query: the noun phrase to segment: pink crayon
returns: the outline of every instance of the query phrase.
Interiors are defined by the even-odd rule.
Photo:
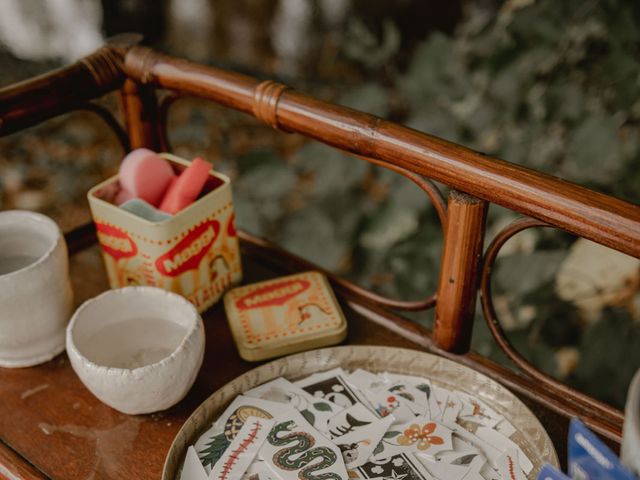
[[[119,179],[121,190],[116,199],[116,203],[120,204],[132,198],[140,198],[157,207],[175,176],[171,164],[151,150],[140,148],[134,150],[127,155],[122,162],[119,171]]]
[[[170,183],[159,207],[160,210],[170,214],[175,214],[195,201],[202,190],[212,168],[212,164],[197,156],[186,169],[176,178]]]

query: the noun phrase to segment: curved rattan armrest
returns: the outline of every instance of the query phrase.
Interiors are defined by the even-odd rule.
[[[7,135],[37,124],[45,120],[78,108],[86,102],[99,97],[121,87],[126,78],[122,68],[123,58],[127,49],[140,42],[142,38],[139,34],[124,34],[112,38],[101,48],[92,54],[64,67],[4,88],[0,89],[0,137]]]

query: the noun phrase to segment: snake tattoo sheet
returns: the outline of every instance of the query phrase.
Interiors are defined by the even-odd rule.
[[[311,427],[301,414],[294,412],[278,418],[259,454],[262,460],[270,467],[277,477],[286,480],[348,480],[348,474],[339,448],[317,431]]]
[[[428,379],[385,372],[375,373],[360,369],[350,372],[337,368],[292,382],[284,378],[277,378],[239,394],[225,410],[188,450],[179,480],[350,480],[354,479],[455,480],[524,480],[535,477],[532,463],[517,441],[517,431],[509,420],[470,393],[447,388]]]

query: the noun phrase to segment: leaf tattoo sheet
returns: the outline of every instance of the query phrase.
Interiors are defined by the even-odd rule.
[[[350,372],[337,368],[293,382],[279,377],[249,390],[238,396],[188,450],[180,480],[350,480],[354,479],[453,480],[524,480],[535,477],[533,464],[519,444],[511,438],[517,431],[509,420],[471,393],[447,388],[426,378],[385,372],[375,373],[360,369]]]
[[[228,448],[249,417],[270,419],[288,411],[292,411],[291,407],[281,404],[252,398],[240,395],[231,403],[211,428],[204,433],[195,444],[195,449],[208,474],[214,465]]]

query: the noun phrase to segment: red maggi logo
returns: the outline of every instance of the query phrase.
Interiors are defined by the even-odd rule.
[[[131,257],[136,255],[138,251],[137,247],[134,241],[130,238],[128,234],[118,228],[108,225],[100,223],[96,223],[97,236],[104,252],[110,255],[116,260]]]
[[[263,287],[242,297],[236,301],[237,309],[244,310],[255,308],[260,308],[270,306],[283,305],[288,301],[297,295],[306,290],[310,287],[310,282],[302,279],[296,279],[276,283]]]
[[[230,237],[234,237],[238,234],[237,233],[235,226],[235,215],[232,213],[230,216],[227,226],[227,235]]]
[[[158,271],[167,276],[177,276],[189,270],[197,268],[208,250],[215,241],[220,231],[220,226],[219,222],[215,220],[211,220],[197,227],[170,250],[166,253],[157,258],[155,263]]]

